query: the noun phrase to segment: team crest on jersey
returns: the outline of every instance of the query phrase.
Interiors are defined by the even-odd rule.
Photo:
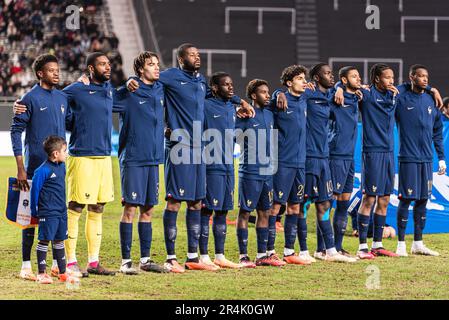
[[[407,189],[407,192],[409,196],[412,195],[413,191],[413,189],[409,189],[411,188]]]
[[[247,200],[247,206],[250,207],[252,203],[252,201],[251,200]]]
[[[279,191],[278,194],[279,198],[282,198],[284,194],[282,191]]]
[[[90,198],[90,194],[89,193],[85,193],[85,198],[88,199]]]
[[[184,189],[180,188],[179,190],[180,196],[183,196],[185,191]]]
[[[342,184],[338,183],[336,185],[337,190],[340,189],[341,185]]]
[[[318,187],[317,186],[313,186],[313,189],[315,193],[318,193]]]
[[[429,116],[432,112],[432,107],[430,106],[429,105],[428,110]]]
[[[137,193],[136,192],[132,192],[132,199],[135,200],[136,200],[137,196]]]
[[[372,185],[374,186],[372,186],[372,191],[375,192],[377,191],[377,186]]]
[[[213,199],[213,203],[215,207],[216,206],[218,205],[218,200],[217,199]]]
[[[65,107],[62,103],[60,108],[61,108],[62,115],[63,113],[64,115]]]

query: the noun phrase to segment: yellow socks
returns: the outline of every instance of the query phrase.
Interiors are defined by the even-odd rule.
[[[86,221],[85,229],[88,246],[88,263],[94,262],[98,262],[102,236],[102,213],[99,213],[88,211]]]
[[[78,234],[78,225],[81,214],[76,211],[69,209],[68,210],[68,238],[65,242],[66,253],[67,257],[67,262],[69,263],[76,262],[76,249]]]

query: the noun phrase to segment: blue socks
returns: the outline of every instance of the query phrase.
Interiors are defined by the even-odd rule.
[[[366,216],[359,213],[358,214],[357,219],[358,223],[359,241],[360,244],[365,244],[367,243],[368,227],[369,229],[370,216]]]
[[[269,222],[268,231],[269,229],[268,236],[267,249],[268,251],[275,250],[276,229],[276,220],[277,216],[274,216],[270,215],[269,218]]]
[[[212,228],[214,237],[215,247],[215,254],[224,254],[224,248],[226,236],[227,229],[226,220],[226,215],[227,211],[222,212],[218,213],[216,212],[213,218],[213,223]]]
[[[25,261],[30,261],[31,259],[31,253],[35,235],[35,228],[27,228],[22,231],[22,260]]]
[[[122,256],[122,259],[129,259],[131,258],[130,254],[131,252],[132,240],[132,231],[133,225],[132,223],[128,223],[120,222],[120,240]]]
[[[325,244],[325,248],[328,249],[335,247],[334,242],[334,237],[332,228],[331,223],[329,219],[329,214],[330,208],[329,208],[324,215],[322,219],[323,220],[318,220],[318,222],[319,232],[320,230]]]
[[[206,255],[208,254],[208,250],[209,230],[209,223],[211,215],[212,214],[206,213],[201,213],[201,219],[200,217],[201,225],[201,229],[199,241],[200,253],[202,255]]]
[[[237,234],[239,249],[240,254],[247,254],[248,233],[248,229],[238,228],[237,229]]]
[[[297,230],[299,243],[300,247],[300,251],[306,251],[308,250],[307,243],[307,221],[305,217],[303,218],[302,218],[298,216],[297,221]]]
[[[425,200],[421,200],[415,201],[415,204],[413,208],[414,226],[414,241],[422,241],[422,236],[426,221],[426,211],[427,199],[423,199]]]
[[[200,236],[201,222],[201,210],[191,210],[187,209],[186,214],[186,225],[187,231],[188,249],[188,253],[198,253],[198,245]]]
[[[376,242],[381,242],[383,237],[383,230],[385,226],[386,218],[386,216],[380,215],[376,213],[374,215],[374,226],[373,241]]]
[[[411,201],[408,201],[400,200],[397,211],[397,219],[398,237],[398,241],[402,241],[401,242],[405,241],[405,234],[408,220],[409,212],[409,206]]]
[[[257,228],[256,226],[257,244],[257,250],[258,254],[261,254],[266,253],[267,249],[268,238],[269,230],[268,228]]]
[[[150,257],[150,253],[152,238],[152,223],[150,222],[138,222],[138,228],[139,240],[140,244],[141,258],[147,257],[149,258]]]
[[[163,218],[164,234],[167,255],[175,255],[175,244],[177,233],[177,228],[176,224],[177,216],[177,212],[166,210],[164,210]]]
[[[333,226],[335,241],[335,247],[337,251],[342,251],[342,245],[344,234],[346,230],[348,217],[348,213],[347,211],[350,205],[350,201],[337,201],[336,209],[335,210],[333,220]]]
[[[285,215],[284,226],[285,246],[285,248],[292,249],[294,249],[294,246],[296,238],[298,221],[298,217],[297,213],[292,215]]]

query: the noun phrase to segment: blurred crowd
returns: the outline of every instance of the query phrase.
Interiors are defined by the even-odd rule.
[[[103,0],[0,0],[0,96],[20,96],[36,82],[31,66],[33,61],[39,54],[48,53],[56,55],[60,63],[61,72],[60,77],[62,87],[77,79],[85,69],[85,58],[89,52],[100,51],[107,53],[112,65],[112,73],[111,80],[114,86],[123,84],[125,77],[122,68],[122,58],[118,50],[119,41],[113,32],[107,36],[102,32],[96,18],[103,5]],[[75,5],[81,8],[79,30],[70,30],[66,28],[66,19],[72,12],[66,13],[66,8],[70,5]]]

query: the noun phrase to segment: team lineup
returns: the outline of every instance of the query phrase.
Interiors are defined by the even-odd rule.
[[[91,53],[86,60],[87,75],[62,90],[55,89],[59,82],[58,59],[48,54],[39,56],[32,66],[39,82],[14,105],[14,116],[11,127],[11,139],[17,164],[17,182],[20,190],[30,191],[32,216],[38,218],[37,275],[32,270],[31,255],[35,234],[35,227],[23,230],[21,278],[45,284],[53,283],[52,276],[63,282],[71,282],[90,274],[111,275],[116,274],[99,263],[102,234],[102,217],[108,202],[114,201],[111,153],[112,113],[119,113],[119,157],[123,211],[119,226],[122,261],[119,271],[125,274],[136,274],[141,271],[183,273],[187,270],[215,271],[221,268],[253,268],[261,266],[309,265],[318,261],[351,263],[380,256],[395,258],[408,256],[405,237],[409,208],[413,207],[414,238],[410,253],[432,256],[440,255],[424,245],[423,239],[426,217],[426,206],[432,190],[434,148],[439,161],[439,174],[445,174],[446,166],[443,144],[442,101],[440,93],[429,85],[429,72],[423,64],[410,66],[409,82],[395,86],[393,68],[381,63],[371,66],[369,84],[363,84],[357,68],[350,66],[340,68],[336,84],[331,67],[325,63],[316,64],[310,70],[300,65],[287,66],[280,75],[282,90],[261,79],[252,79],[247,85],[244,100],[235,95],[232,77],[224,72],[213,73],[208,82],[200,73],[201,61],[196,45],[187,43],[179,46],[177,53],[179,67],[160,72],[158,55],[145,50],[134,59],[134,75],[123,87],[113,88],[110,83],[111,69],[108,57],[100,52]],[[343,243],[354,184],[354,156],[359,118],[362,122],[362,201],[356,217],[359,249],[353,254],[344,249]],[[399,133],[399,206],[397,212],[398,245],[394,251],[383,247],[382,241],[390,195],[394,192],[395,162],[393,151],[395,123]],[[167,260],[161,266],[151,260],[152,216],[159,197],[159,164],[164,164],[166,206],[162,216]],[[240,260],[234,263],[225,257],[228,212],[234,209],[234,172],[233,153],[235,143],[241,147],[238,175],[238,218],[236,224]],[[187,259],[181,264],[176,254],[177,218],[182,202],[186,202]],[[88,264],[86,270],[78,265],[76,253],[80,215],[87,209],[85,230],[88,250]],[[310,255],[307,244],[307,216],[311,204],[315,205],[317,221],[317,249]],[[257,213],[256,226],[257,250],[254,261],[248,251],[248,225],[252,211]],[[133,221],[137,214],[141,258],[137,269],[133,264],[131,256]],[[284,207],[284,251],[281,258],[275,251],[277,218]],[[211,217],[215,258],[211,260],[208,249]],[[46,256],[51,241],[53,261],[50,274],[46,270]],[[367,239],[371,215],[373,220],[373,241],[370,250]],[[65,141],[65,131],[71,132],[69,143]],[[67,200],[65,187],[67,150]],[[332,223],[330,212],[336,202]],[[299,243],[299,252],[295,252],[296,238]],[[23,147],[21,136],[25,130],[25,143]]]

